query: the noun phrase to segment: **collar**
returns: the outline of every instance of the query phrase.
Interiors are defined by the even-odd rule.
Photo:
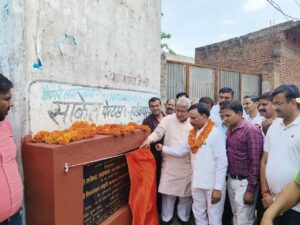
[[[152,118],[157,120],[157,117],[152,113],[151,112],[150,117],[152,117]],[[163,113],[161,110],[161,112],[163,116],[164,118],[165,116],[164,111]]]
[[[238,125],[233,128],[234,129],[231,128],[227,129],[228,132],[232,134],[233,133],[238,130],[243,128],[243,126],[244,128],[247,122],[246,123],[245,119],[241,119],[241,121],[237,124]]]
[[[292,126],[299,125],[300,123],[300,114],[295,120],[288,125],[286,126],[283,121],[283,119],[280,123],[280,125],[285,128],[288,128]]]

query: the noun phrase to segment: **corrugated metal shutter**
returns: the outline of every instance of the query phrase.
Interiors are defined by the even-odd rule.
[[[261,80],[260,76],[256,75],[243,74],[242,77],[242,100],[244,96],[251,95],[259,96],[261,91]]]
[[[190,98],[200,98],[206,96],[210,97],[210,98],[214,99],[214,77],[215,71],[212,69],[203,68],[194,66],[190,66],[189,90],[189,94]]]
[[[239,73],[235,72],[225,71],[219,71],[221,72],[220,77],[220,88],[227,87],[229,87],[233,89],[234,91],[234,100],[240,100],[240,94],[239,77]]]
[[[167,94],[167,98],[175,98],[176,94],[179,92],[185,92],[186,90],[186,65],[173,63],[167,63],[167,75],[166,82]]]

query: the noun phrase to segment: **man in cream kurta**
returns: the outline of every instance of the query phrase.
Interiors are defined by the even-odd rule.
[[[191,178],[192,174],[190,158],[189,154],[181,157],[176,157],[165,154],[162,154],[161,176],[158,191],[163,194],[162,199],[162,211],[161,209],[162,224],[171,224],[176,198],[179,197],[177,212],[181,224],[188,224],[192,204],[191,191]],[[164,117],[157,127],[144,142],[141,146],[144,146],[159,140],[164,136],[164,145],[178,147],[182,145],[185,138],[192,127],[188,118],[188,109],[190,106],[190,100],[184,96],[178,99],[176,106],[176,113],[168,116]]]
[[[189,146],[187,135],[186,140],[183,145],[174,147],[165,145],[162,148],[161,144],[157,146],[157,150],[162,150],[162,153],[176,157],[181,157],[185,155],[191,155],[192,171],[192,183],[193,211],[195,218],[196,225],[202,225],[206,224],[215,225],[222,225],[222,215],[224,207],[226,185],[225,179],[228,162],[227,161],[225,139],[225,133],[219,128],[215,127],[212,121],[208,120],[209,114],[209,110],[202,104],[192,105],[189,111],[190,121],[195,129],[197,129],[196,138],[204,132],[205,134],[209,126],[212,127],[209,134],[201,146],[195,147],[196,151],[192,153],[190,145]]]

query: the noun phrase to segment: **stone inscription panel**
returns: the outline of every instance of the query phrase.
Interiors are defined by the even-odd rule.
[[[128,172],[128,168],[125,156],[122,156],[111,159],[109,159],[95,163],[89,164],[83,167],[83,190],[84,218],[83,225],[98,225],[104,220],[111,215],[117,210],[124,205],[128,203],[129,194],[130,186],[130,181]]]

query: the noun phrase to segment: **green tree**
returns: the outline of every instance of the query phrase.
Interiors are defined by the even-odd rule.
[[[161,48],[163,52],[167,52],[174,55],[177,54],[171,49],[170,49],[167,43],[163,43],[163,41],[161,44]],[[165,39],[169,39],[171,38],[171,34],[166,34],[168,33],[161,32],[161,41],[162,41]]]
[[[166,32],[161,32],[161,48],[162,52],[169,52],[167,53],[171,54],[175,55],[176,54],[173,50],[169,48],[168,44],[163,42],[163,40],[168,39],[172,38],[171,37],[171,34],[165,33]],[[161,13],[161,16],[163,16],[163,13]]]

